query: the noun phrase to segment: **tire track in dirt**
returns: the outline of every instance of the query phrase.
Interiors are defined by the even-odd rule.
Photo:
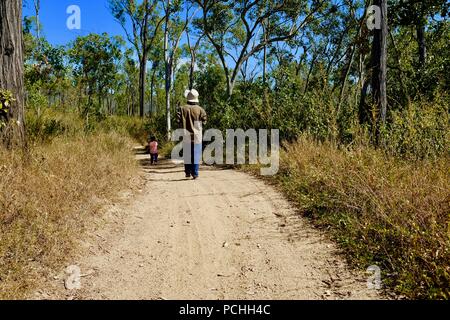
[[[350,270],[332,242],[296,214],[295,208],[274,188],[255,178],[240,172],[211,167],[202,168],[200,180],[185,180],[182,166],[165,161],[155,168],[144,162],[143,176],[147,182],[140,193],[129,197],[126,203],[109,208],[105,217],[106,224],[83,241],[85,248],[75,262],[87,276],[82,278],[82,289],[75,292],[65,290],[62,281],[62,273],[51,278],[43,295],[51,299],[276,299],[379,299],[377,292],[366,288],[366,274]]]

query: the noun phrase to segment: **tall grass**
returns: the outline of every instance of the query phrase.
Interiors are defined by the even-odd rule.
[[[63,115],[52,117],[48,114],[30,123],[29,132],[30,139],[29,149],[25,152],[0,149],[0,299],[13,299],[24,298],[37,283],[39,278],[50,270],[61,267],[76,247],[76,242],[89,224],[90,220],[98,214],[98,210],[105,199],[112,198],[120,189],[129,187],[132,176],[137,175],[137,166],[131,151],[134,143],[129,134],[118,127],[117,132],[113,127],[103,128],[98,123],[95,130],[86,130],[81,121],[73,115]]]
[[[445,157],[427,161],[406,162],[367,147],[340,150],[331,144],[315,142],[311,139],[303,137],[296,142],[287,146],[281,157],[281,172],[275,179],[291,199],[296,202],[302,214],[309,217],[319,226],[330,228],[333,235],[347,253],[351,262],[365,268],[375,263],[383,270],[385,284],[400,294],[413,298],[450,299],[450,190],[448,186],[450,169],[449,158]]]
[[[26,123],[27,135],[30,141],[39,143],[49,141],[58,136],[76,137],[82,135],[103,132],[103,133],[114,132],[123,136],[130,137],[141,143],[145,142],[150,129],[147,120],[136,117],[118,116],[106,116],[99,118],[94,116],[86,118],[81,118],[77,112],[71,111],[67,111],[63,112],[57,109],[43,108],[39,113],[32,110],[28,111],[26,115]]]

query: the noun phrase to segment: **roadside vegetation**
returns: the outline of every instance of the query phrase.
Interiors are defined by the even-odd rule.
[[[142,123],[139,119],[128,119],[114,118],[85,127],[83,121],[75,114],[66,114],[44,109],[40,118],[30,112],[27,119],[29,140],[27,150],[7,150],[0,147],[0,249],[0,299],[17,299],[24,298],[36,284],[53,270],[64,268],[78,244],[79,239],[99,215],[101,206],[116,197],[118,191],[131,187],[136,181],[138,170],[132,151],[135,142],[127,131],[135,132]]]
[[[308,132],[298,134],[294,140],[283,142],[279,174],[267,179],[277,185],[298,208],[300,214],[310,219],[314,225],[327,231],[336,240],[352,265],[363,270],[372,265],[378,265],[382,271],[384,288],[400,296],[418,299],[450,299],[450,190],[448,186],[450,167],[448,113],[448,102],[436,102],[435,104],[415,103],[405,110],[392,113],[392,123],[383,133],[383,144],[379,147],[374,147],[366,130],[358,125],[348,130],[356,133],[351,140],[334,139],[332,131],[324,131],[329,137]],[[258,167],[247,167],[243,169],[258,173]]]
[[[199,90],[201,105],[209,115],[206,129],[279,129],[283,147],[280,174],[271,178],[317,226],[326,228],[345,251],[350,261],[363,270],[372,265],[380,265],[387,288],[409,298],[450,299],[450,204],[449,177],[450,43],[449,2],[442,0],[404,2],[395,0],[346,1],[167,1],[105,0],[113,21],[121,25],[127,37],[91,33],[72,39],[62,46],[52,44],[44,36],[40,0],[0,1],[0,21],[7,18],[10,24],[0,24],[1,42],[24,48],[23,52],[0,45],[0,298],[23,298],[41,273],[61,265],[103,200],[110,199],[120,188],[126,188],[137,171],[130,149],[135,140],[143,144],[151,134],[161,142],[161,154],[167,154],[171,145],[167,140],[175,126],[178,105],[185,103],[184,93],[189,87]],[[371,3],[388,12],[388,19],[381,19],[379,28],[369,29],[366,14]],[[25,16],[21,12],[22,5],[29,7]]]
[[[384,288],[403,296],[418,299],[450,299],[450,191],[448,186],[450,167],[449,156],[431,160],[421,160],[413,163],[389,156],[378,150],[362,146],[347,148],[339,148],[327,142],[321,143],[307,137],[301,137],[298,141],[288,145],[282,153],[280,174],[273,179],[296,205],[303,216],[310,218],[314,225],[328,231],[339,244],[352,264],[363,270],[372,265],[378,265],[382,271]]]

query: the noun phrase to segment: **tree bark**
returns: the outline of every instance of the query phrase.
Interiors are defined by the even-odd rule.
[[[203,36],[200,36],[193,47],[191,47],[189,32],[187,30],[186,34],[191,57],[191,60],[189,74],[189,89],[191,90],[194,88],[195,76],[194,77],[195,71],[195,67],[197,59],[197,51],[200,45]]]
[[[309,84],[311,75],[313,71],[314,66],[317,58],[318,58],[318,53],[314,53],[313,56],[309,69],[307,76],[305,85],[303,93],[303,95],[307,95],[306,94],[309,88]]]
[[[424,1],[422,1],[419,8],[418,15],[416,23],[417,41],[418,45],[419,63],[420,68],[423,68],[425,65],[427,56],[426,39],[425,40],[426,32],[426,25],[427,21],[425,11],[425,5]]]
[[[0,3],[0,88],[8,90],[12,93],[15,100],[9,107],[6,117],[7,124],[3,131],[4,143],[9,147],[15,146],[24,147],[25,143],[24,116],[24,87],[22,23],[22,0],[10,0],[6,1],[2,0]]]
[[[264,45],[263,54],[263,84],[266,85],[267,79],[267,44]],[[266,43],[268,39],[267,38],[267,32],[266,27],[264,22],[262,25],[263,26],[264,42]]]
[[[391,40],[392,46],[395,51],[397,64],[399,69],[398,78],[401,85],[402,90],[405,97],[405,99],[408,103],[408,105],[411,101],[411,99],[408,88],[405,84],[403,80],[404,75],[404,71],[402,69],[401,60],[400,62],[401,54],[397,47],[396,42],[391,30],[389,30],[389,35]]]
[[[158,113],[157,112],[156,108],[154,108],[154,92],[155,82],[156,72],[158,67],[158,63],[156,62],[157,63],[153,63],[153,67],[151,79],[150,98],[150,108],[151,108],[150,112]]]
[[[167,0],[166,5],[166,10],[167,10],[165,18],[164,42],[165,66],[165,87],[166,109],[166,119],[167,126],[166,128],[167,132],[167,136],[168,142],[171,138],[171,117],[170,100],[171,78],[171,69],[172,71],[171,63],[171,59],[169,51],[169,29],[170,11],[171,1]]]
[[[387,8],[387,0],[375,0],[373,3],[381,8],[381,29],[374,29],[374,37],[372,49],[372,93],[374,102],[380,114],[378,118],[379,125],[384,125],[386,121],[387,107],[387,94],[386,90],[387,72],[387,41],[388,31]]]
[[[40,40],[41,38],[40,33],[41,35],[40,16],[40,0],[34,0],[34,5],[36,17],[36,35],[37,35],[39,50],[40,48],[41,41]]]
[[[361,80],[362,84],[358,113],[359,120],[360,124],[366,124],[368,123],[370,119],[370,115],[366,102],[367,91],[369,86],[369,81],[365,81],[367,80],[363,76]]]
[[[339,100],[337,110],[337,115],[338,113],[339,115],[342,104],[345,92],[347,82],[353,62],[356,50],[356,43],[354,43],[351,49],[351,53],[345,70],[343,74],[342,80],[341,91],[340,89]]]
[[[140,60],[139,75],[139,113],[140,117],[144,117],[145,94],[145,87],[146,75],[147,59],[147,55],[145,51],[144,53]]]
[[[143,26],[140,31],[140,35],[142,43],[142,54],[140,58],[139,86],[139,115],[142,119],[145,115],[145,95],[147,67],[148,51],[149,51],[148,44],[148,35],[147,28],[148,30],[149,17],[150,9],[148,0],[145,0],[143,4],[145,12],[144,15]]]
[[[189,90],[192,90],[194,87],[194,72],[195,68],[196,58],[195,54],[192,54],[191,61],[190,69],[189,74]]]
[[[417,39],[419,51],[419,63],[420,67],[424,66],[426,62],[426,56],[427,52],[426,48],[425,31],[425,26],[423,22],[419,22],[417,26]]]
[[[351,46],[351,52],[344,74],[343,72],[342,84],[340,92],[338,105],[337,110],[337,114],[339,114],[344,96],[345,91],[348,77],[349,77],[350,71],[352,67],[356,52],[357,48],[357,44],[360,39],[362,30],[366,15],[366,11],[365,9],[363,16],[359,22],[359,24],[358,31],[354,40]],[[352,11],[353,16],[355,14],[353,10]],[[327,73],[327,78],[328,76],[328,71]]]
[[[189,90],[192,90],[194,86],[194,73],[196,57],[196,50],[192,48],[190,38],[189,31],[187,28],[186,32],[187,44],[190,52],[191,60],[189,72]]]

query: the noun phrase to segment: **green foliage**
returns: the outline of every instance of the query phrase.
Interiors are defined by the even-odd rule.
[[[390,115],[392,119],[384,131],[383,139],[385,146],[389,153],[409,159],[415,160],[427,158],[436,158],[442,155],[449,154],[448,146],[450,142],[449,119],[449,104],[443,98],[435,101],[433,104],[427,103],[413,103],[403,110],[395,111]]]
[[[44,39],[40,39],[38,43],[36,38],[32,38],[30,43],[26,43],[27,48],[25,60],[26,62],[25,77],[29,83],[34,83],[41,80],[43,84],[52,83],[65,76],[67,71],[64,60],[66,55],[66,52],[64,48],[60,46],[53,46]]]
[[[61,136],[69,138],[76,137],[82,135],[90,135],[100,133],[113,133],[118,134],[124,137],[130,137],[145,144],[147,136],[150,131],[146,120],[137,117],[119,116],[97,117],[89,117],[86,122],[86,118],[82,118],[78,112],[74,111],[61,111],[46,107],[41,109],[39,113],[35,110],[30,110],[26,115],[27,131],[27,135],[31,142],[50,142],[56,138]]]
[[[401,28],[394,39],[395,45],[389,58],[388,63],[391,68],[388,71],[388,91],[389,105],[391,109],[401,109],[411,101],[426,100],[431,101],[443,93],[448,93],[450,88],[450,75],[448,71],[450,68],[450,56],[441,53],[450,51],[450,21],[443,20],[431,23],[427,35],[427,60],[424,65],[420,65],[417,58],[418,45],[416,41],[413,41],[415,36],[410,28]]]
[[[6,124],[8,110],[11,104],[11,103],[16,100],[13,98],[13,94],[9,91],[8,90],[0,89],[0,129],[2,129]]]
[[[350,262],[363,269],[370,265],[377,265],[383,270],[383,283],[400,295],[418,299],[450,299],[450,240],[448,229],[450,222],[448,196],[449,198],[448,180],[449,164],[447,156],[433,161],[422,161],[411,163],[388,156],[370,147],[337,148],[329,143],[317,143],[305,134],[297,142],[287,145],[281,156],[281,173],[273,178],[296,204],[303,215],[309,217],[317,226],[327,228],[345,251]]]
[[[120,47],[122,43],[120,38],[112,38],[105,33],[99,35],[94,33],[84,37],[78,37],[74,42],[68,53],[70,60],[74,65],[74,74],[75,78],[80,85],[84,86],[88,97],[87,105],[84,111],[85,115],[91,112],[98,112],[101,107],[102,98],[104,98],[108,89],[112,89],[110,84],[115,81],[117,73],[117,62],[122,56]],[[98,99],[98,103],[94,109],[94,94]]]
[[[420,236],[412,223],[423,219],[405,200],[413,202],[414,198],[400,190],[396,179],[413,184],[395,174],[398,168],[404,174],[422,164],[433,173],[432,163],[440,163],[449,155],[450,65],[450,33],[447,2],[443,0],[411,1],[390,0],[390,36],[388,40],[388,122],[382,127],[378,121],[379,110],[370,107],[371,77],[371,33],[360,20],[364,1],[344,1],[338,6],[326,1],[211,1],[196,15],[189,31],[192,37],[200,38],[194,69],[194,86],[200,93],[201,104],[209,114],[207,128],[279,129],[283,142],[292,142],[306,134],[313,140],[346,150],[363,146],[370,155],[362,158],[355,152],[337,156],[334,150],[317,145],[301,149],[315,156],[300,165],[309,165],[310,172],[304,172],[290,162],[280,178],[285,188],[308,214],[338,229],[337,239],[361,262],[380,260],[388,267],[414,265],[414,270],[397,278],[394,286],[411,296],[445,297],[440,287],[448,283],[448,271],[429,259],[438,248],[431,235]],[[32,141],[50,141],[59,136],[69,137],[114,131],[144,143],[151,134],[163,142],[166,138],[166,63],[174,69],[174,84],[170,91],[172,122],[174,128],[177,105],[186,103],[183,94],[189,83],[191,50],[175,50],[175,44],[184,26],[183,1],[172,1],[170,8],[164,8],[159,1],[108,0],[113,17],[126,29],[131,48],[120,39],[104,34],[91,34],[79,37],[66,48],[53,46],[43,39],[35,39],[31,33],[32,21],[25,18],[25,77],[27,104],[27,132]],[[11,93],[0,91],[0,128],[12,99]],[[145,111],[151,109],[148,118],[138,120],[139,89],[145,87]],[[164,52],[162,8],[168,13],[168,49]],[[140,86],[139,73],[143,56],[147,56],[147,82]],[[427,205],[427,191],[422,188],[423,210],[433,215]],[[358,180],[361,175],[369,180],[376,176],[374,185],[367,185]],[[426,45],[425,62],[419,53],[419,45]],[[368,191],[381,191],[382,203]],[[385,213],[383,205],[389,206],[395,223]],[[392,262],[381,246],[388,248],[396,260]],[[361,99],[364,84],[368,84],[367,99]],[[368,125],[358,116],[371,113]],[[386,197],[394,189],[395,204]],[[405,214],[409,218],[407,227],[400,223]],[[370,220],[370,227],[363,229],[360,223]],[[421,286],[417,291],[412,285],[418,278]],[[371,214],[381,214],[380,220],[371,220]],[[417,34],[419,29],[424,30],[421,44]],[[404,248],[413,256],[400,257]],[[267,70],[264,79],[261,74],[262,62]],[[296,149],[289,156],[301,158]],[[172,145],[162,143],[164,153]],[[433,201],[433,209],[443,209]],[[433,176],[426,183],[432,188]],[[375,154],[371,144],[380,149]],[[350,200],[354,201],[351,207],[345,205]],[[372,236],[374,241],[361,241]],[[361,211],[368,216],[361,220]],[[414,241],[423,241],[415,248]],[[384,190],[387,184],[392,190]]]
[[[48,96],[45,95],[40,91],[43,85],[41,80],[35,82],[31,85],[30,85],[28,89],[27,102],[27,108],[36,112],[39,114],[41,109],[48,107],[49,102],[48,101]]]
[[[364,132],[369,131],[366,127],[360,125],[358,116],[360,91],[350,80],[341,98],[338,86],[331,86],[326,83],[326,74],[322,64],[316,63],[311,70],[305,69],[297,70],[295,63],[285,61],[271,71],[271,85],[265,85],[260,81],[246,82],[242,81],[237,84],[233,96],[229,99],[223,92],[226,82],[221,68],[213,58],[203,55],[200,60],[199,69],[196,74],[196,87],[201,93],[201,103],[208,113],[209,121],[207,127],[224,130],[228,128],[275,128],[280,130],[282,140],[294,141],[300,134],[307,133],[321,141],[330,140],[338,144],[350,144],[363,141],[371,143]],[[396,74],[391,75],[389,89],[390,102],[387,125],[380,130],[383,150],[387,153],[396,157],[414,160],[439,157],[448,153],[449,131],[448,117],[449,103],[446,74],[428,71],[423,74],[432,74],[433,86],[420,82],[425,89],[416,88],[414,92],[412,85],[416,76],[412,60],[405,59],[400,61],[404,72],[402,79],[407,88],[410,101],[397,99],[403,95],[403,89]],[[447,59],[434,59],[435,65],[431,64],[426,68],[442,68],[446,65]],[[430,46],[429,52],[436,51],[446,44]],[[376,122],[377,113],[375,109],[372,116]],[[420,92],[428,93],[420,96]],[[304,89],[308,83],[308,90]]]
[[[148,132],[145,119],[142,119],[138,117],[118,116],[109,116],[103,120],[96,123],[95,128],[100,131],[107,132],[116,132],[123,136],[131,137],[135,140],[141,143],[145,143],[147,136]]]
[[[427,17],[432,16],[439,14],[445,18],[449,12],[448,12],[450,5],[447,0],[429,0],[411,1],[393,0],[389,0],[389,6],[391,9],[391,23],[398,25],[402,25],[406,26],[411,25],[415,25],[421,23],[425,24],[427,21]]]
[[[0,89],[0,110],[4,110],[7,111],[9,107],[14,100],[13,95],[10,91],[2,89]]]
[[[84,132],[84,124],[81,118],[75,112],[62,112],[46,107],[39,109],[39,113],[37,109],[30,110],[26,114],[26,124],[27,136],[31,142],[47,142],[59,136],[63,136],[72,137],[81,132]]]

